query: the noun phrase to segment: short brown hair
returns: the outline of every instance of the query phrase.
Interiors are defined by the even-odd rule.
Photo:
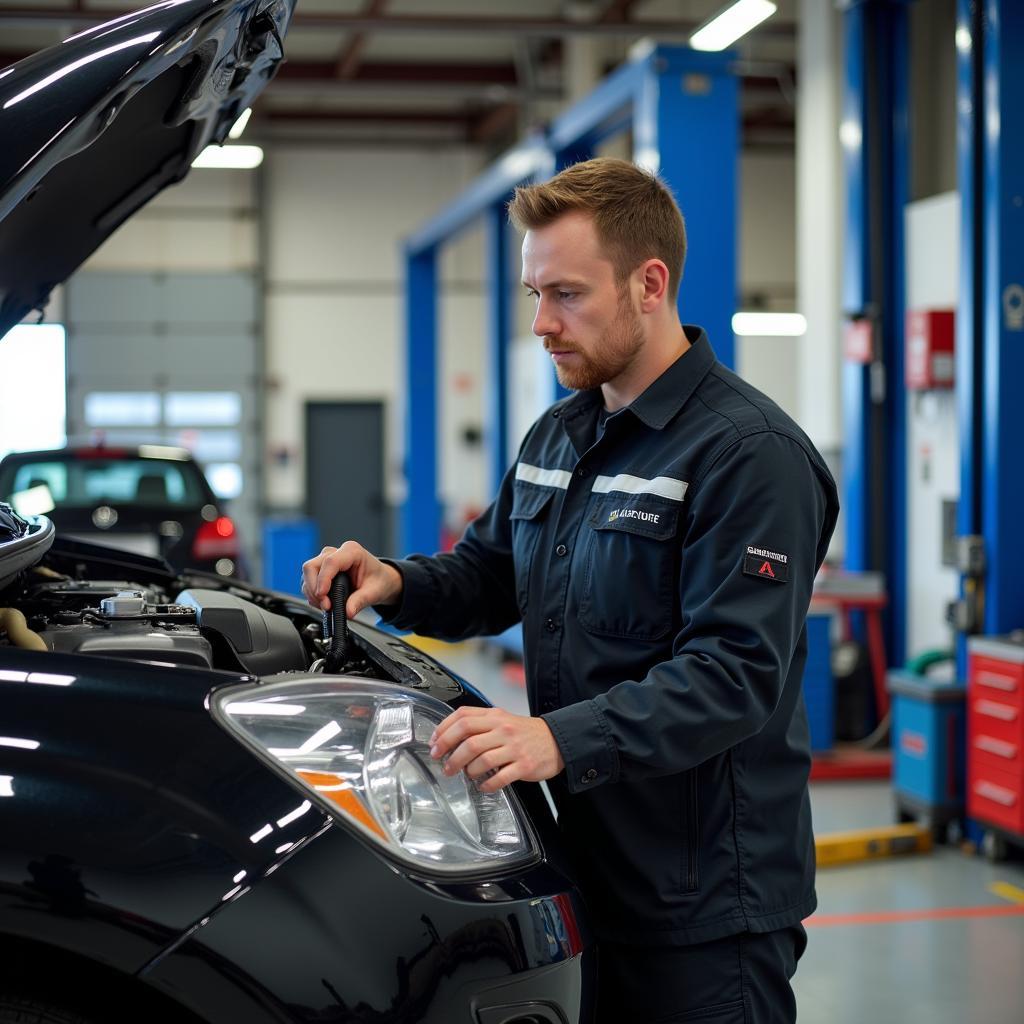
[[[617,279],[621,282],[642,262],[651,258],[661,259],[669,269],[669,296],[676,301],[686,253],[686,235],[683,217],[668,187],[654,175],[625,160],[609,158],[596,158],[567,167],[547,182],[517,187],[508,207],[508,215],[514,226],[522,231],[544,227],[570,212],[579,211],[592,216],[597,235],[615,269]]]

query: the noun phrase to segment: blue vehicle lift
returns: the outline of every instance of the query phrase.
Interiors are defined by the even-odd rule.
[[[1024,63],[1024,6],[1014,0],[958,0],[958,162],[961,202],[961,289],[957,316],[956,381],[960,433],[961,485],[957,529],[962,538],[979,538],[984,560],[964,576],[962,596],[978,618],[970,630],[997,635],[1024,625],[1024,552],[1019,536],[1020,509],[1024,506],[1024,475],[1020,472],[1019,439],[1024,436],[1024,405],[1017,391],[1024,376],[1024,203],[1018,183],[1024,178],[1024,108],[1019,69]],[[905,662],[907,587],[906,423],[903,384],[903,208],[908,196],[907,0],[853,0],[845,12],[846,68],[843,133],[848,188],[843,299],[846,312],[871,320],[875,347],[870,367],[846,362],[843,371],[844,433],[844,508],[847,518],[847,568],[881,570],[891,595],[886,647],[891,665]],[[966,677],[966,634],[958,639],[958,676]]]
[[[843,458],[843,506],[846,519],[846,568],[852,571],[879,571],[885,576],[890,604],[886,621],[886,649],[889,665],[905,662],[907,589],[906,406],[904,384],[904,209],[908,196],[908,0],[853,0],[845,12],[845,80],[842,133],[847,188],[842,300],[847,316],[870,321],[873,350],[870,364],[843,361],[842,388],[845,444]]]
[[[959,73],[958,100],[958,150],[961,205],[962,270],[956,344],[956,381],[961,437],[961,495],[958,507],[958,532],[961,537],[980,537],[985,560],[980,572],[964,575],[963,593],[979,612],[976,630],[995,636],[1024,626],[1024,549],[1020,529],[1024,484],[1020,451],[1024,430],[1024,404],[1020,393],[1024,375],[1024,201],[1020,184],[1024,177],[1024,94],[1020,77],[1024,59],[1024,7],[1016,0],[959,0],[957,38]],[[958,675],[966,679],[966,635],[958,636]]]
[[[632,127],[634,160],[657,171],[673,191],[686,218],[689,249],[692,254],[680,289],[679,308],[684,321],[704,325],[720,360],[731,367],[735,361],[731,319],[736,303],[737,169],[739,134],[738,83],[731,69],[732,53],[702,53],[686,47],[657,47],[609,75],[594,91],[559,117],[544,136],[532,136],[502,156],[461,195],[406,239],[406,474],[408,489],[400,520],[400,552],[434,552],[440,544],[442,513],[438,492],[438,431],[437,318],[439,249],[481,218],[486,221],[489,301],[489,377],[487,393],[494,419],[487,433],[492,491],[496,491],[508,465],[508,357],[513,329],[513,280],[512,236],[504,209],[516,185],[549,178],[557,169],[593,155],[601,141]]]

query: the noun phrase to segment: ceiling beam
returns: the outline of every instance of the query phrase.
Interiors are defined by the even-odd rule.
[[[426,124],[466,126],[472,135],[494,135],[516,117],[517,111],[515,104],[502,104],[484,112],[429,111],[411,111],[406,109],[372,110],[350,108],[289,110],[265,105],[259,109],[258,118],[254,123],[277,122],[371,123],[375,121],[388,124]],[[792,116],[777,108],[764,108],[742,118],[741,124],[744,130],[768,129],[793,130],[794,124]],[[483,137],[471,141],[487,141]]]
[[[374,62],[363,64],[346,80],[361,83],[423,84],[428,83],[487,85],[515,85],[517,80],[514,66],[511,62],[475,64],[467,63]],[[280,66],[275,79],[297,81],[329,81],[335,77],[332,64],[290,60]]]
[[[398,123],[419,124],[455,125],[466,126],[473,118],[465,112],[441,111],[412,111],[400,109],[386,110],[372,110],[358,109],[290,110],[270,107],[261,109],[260,121],[301,123],[310,122],[343,122],[400,124]]]
[[[491,34],[538,36],[595,35],[617,36],[641,34],[673,38],[691,33],[700,23],[690,19],[635,20],[628,22],[580,21],[563,18],[545,18],[514,16],[414,15],[317,12],[302,12],[301,5],[290,23],[294,28],[335,30],[349,33],[384,32],[400,33]],[[0,9],[0,25],[30,27],[61,24],[85,27],[100,24],[117,16],[137,10],[138,4],[133,3],[122,7],[99,10],[68,7],[33,7]],[[795,23],[771,19],[756,28],[759,35],[795,39]]]
[[[607,23],[624,23],[629,21],[632,9],[636,6],[639,0],[611,0],[607,7],[602,13],[598,20]]]
[[[336,72],[337,77],[343,80],[354,78],[360,66],[362,52],[365,47],[368,37],[366,32],[358,32],[351,35],[339,54],[337,61]],[[374,17],[382,15],[388,0],[367,0],[362,13],[366,16]]]

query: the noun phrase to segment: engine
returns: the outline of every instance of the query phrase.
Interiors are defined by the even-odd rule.
[[[309,669],[310,655],[302,635],[290,619],[230,593],[212,589],[193,588],[171,595],[158,589],[122,581],[55,580],[32,585],[18,602],[18,610],[26,617],[27,625],[51,651],[161,662],[200,668],[240,669],[258,675]]]

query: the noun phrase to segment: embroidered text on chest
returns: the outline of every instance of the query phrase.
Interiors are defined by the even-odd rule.
[[[660,514],[646,512],[635,509],[617,509],[610,512],[608,518],[608,522],[612,522],[622,518],[630,518],[640,520],[645,522],[658,523],[660,520]]]

